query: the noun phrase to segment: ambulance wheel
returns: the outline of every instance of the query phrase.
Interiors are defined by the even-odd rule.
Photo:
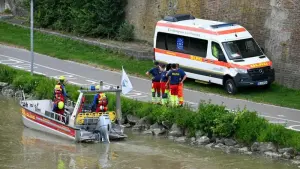
[[[231,79],[227,79],[225,83],[225,88],[227,92],[228,93],[233,95],[237,93],[237,88],[233,80]]]

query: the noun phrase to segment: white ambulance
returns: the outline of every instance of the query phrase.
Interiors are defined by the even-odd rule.
[[[223,85],[229,94],[236,94],[238,87],[257,86],[269,87],[275,78],[275,72],[272,66],[272,62],[268,59],[251,35],[244,27],[234,23],[226,23],[222,22],[198,19],[191,15],[179,14],[178,15],[168,16],[157,22],[154,37],[154,61],[165,64],[178,63],[182,69],[186,72],[188,78],[205,83],[213,83]]]

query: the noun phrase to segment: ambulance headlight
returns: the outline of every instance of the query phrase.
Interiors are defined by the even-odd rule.
[[[247,72],[247,70],[245,69],[234,68],[234,70],[238,73],[246,74]]]

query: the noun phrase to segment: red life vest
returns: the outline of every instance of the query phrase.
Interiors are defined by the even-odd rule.
[[[106,97],[102,98],[101,95],[103,93],[99,93],[98,96],[98,103],[96,108],[96,112],[106,112],[107,110],[107,104],[108,106],[107,98]]]
[[[63,103],[65,99],[63,94],[62,87],[63,86],[59,85],[59,89],[57,88],[55,88],[55,102],[58,103],[59,101],[63,101]],[[58,87],[58,85],[55,86]]]

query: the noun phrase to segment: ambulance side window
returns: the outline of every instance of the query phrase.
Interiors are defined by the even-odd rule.
[[[167,50],[173,51],[176,52],[184,53],[188,53],[189,38],[187,37],[177,35],[169,34],[167,36]]]
[[[212,54],[215,58],[219,59],[219,55],[223,55],[224,57],[224,54],[219,44],[215,42],[212,42],[211,47]]]
[[[158,32],[157,35],[156,44],[156,48],[162,49],[166,50],[167,49],[166,46],[166,34],[164,33]]]
[[[189,53],[193,55],[205,58],[207,54],[207,50],[208,42],[207,40],[198,39],[194,38],[190,38]]]

